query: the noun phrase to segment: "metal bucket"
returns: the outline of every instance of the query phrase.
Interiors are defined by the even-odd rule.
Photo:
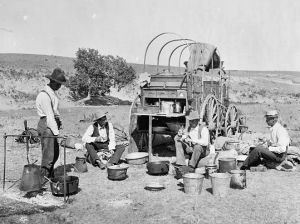
[[[230,187],[230,185],[231,175],[227,173],[212,173],[214,174],[210,174],[212,189],[212,191],[213,195],[217,196],[224,197],[226,196]]]
[[[86,158],[84,157],[76,157],[75,161],[74,170],[76,172],[83,173],[88,171],[86,160]]]
[[[199,194],[201,193],[203,184],[204,176],[200,174],[196,173],[187,173],[183,175],[183,179],[184,189],[185,193],[190,194]]]
[[[230,172],[231,170],[235,170],[236,168],[236,158],[220,158],[219,161],[219,172],[222,173]]]
[[[231,170],[231,172],[230,172],[232,176],[231,177],[230,187],[239,189],[243,189],[246,188],[246,170]]]
[[[29,164],[24,166],[23,172],[19,189],[22,191],[26,191],[28,192],[33,191],[37,191],[41,189],[41,174],[39,166],[33,164]]]

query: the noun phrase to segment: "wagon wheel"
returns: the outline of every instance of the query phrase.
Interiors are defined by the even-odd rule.
[[[201,106],[200,111],[200,119],[201,121],[205,120],[208,125],[209,132],[210,131],[217,131],[217,129],[219,126],[219,103],[215,96],[213,95],[208,95],[205,99]]]
[[[239,117],[237,109],[234,105],[229,105],[229,106],[226,113],[225,120],[225,136],[229,137],[233,135],[238,131],[239,121]]]
[[[220,104],[219,105],[219,110],[218,125],[218,130],[217,128],[218,132],[216,134],[216,138],[217,136],[221,136],[225,135],[223,134],[224,132],[223,130],[225,129],[221,128],[225,126],[226,109],[226,107],[224,105]]]

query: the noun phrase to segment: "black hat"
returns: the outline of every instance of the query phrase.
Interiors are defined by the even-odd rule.
[[[55,68],[52,73],[51,75],[47,75],[44,77],[48,77],[47,78],[61,84],[65,84],[67,80],[66,80],[65,76],[65,72],[60,68]]]

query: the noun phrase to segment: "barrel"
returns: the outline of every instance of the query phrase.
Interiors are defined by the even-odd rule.
[[[231,170],[235,170],[236,168],[236,158],[220,158],[219,161],[219,172],[222,173],[230,172]]]

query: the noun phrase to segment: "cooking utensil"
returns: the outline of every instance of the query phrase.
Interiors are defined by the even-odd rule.
[[[75,165],[74,166],[75,172],[84,173],[82,172],[87,172],[88,170],[87,166],[86,159],[85,157],[76,157],[75,161]]]
[[[156,161],[152,162],[148,162],[147,165],[147,169],[149,174],[154,175],[161,175],[168,174],[169,170],[169,163],[171,162],[167,161]]]
[[[236,158],[220,158],[219,161],[219,172],[222,173],[230,172],[231,170],[235,170],[236,168]]]
[[[50,183],[51,191],[54,196],[64,196],[64,176],[57,176],[59,177],[52,178]],[[72,195],[78,193],[79,178],[75,176],[66,176],[66,195]]]
[[[125,164],[121,164],[119,165],[114,165],[107,168],[108,178],[108,179],[113,180],[122,180],[126,179],[127,175],[127,170],[129,167],[129,166]]]
[[[25,165],[23,169],[23,175],[22,173],[21,183],[19,188],[21,191],[25,191],[27,192],[32,191],[36,191],[41,189],[41,175],[39,166],[38,166],[34,164],[27,164],[29,165]]]
[[[150,182],[152,183],[148,183],[145,187],[144,189],[151,191],[159,191],[165,189],[165,186],[164,185],[157,182]]]
[[[173,109],[173,113],[181,113],[182,112],[182,108],[180,102],[174,102],[176,103],[172,104]]]
[[[128,164],[136,165],[140,165],[146,163],[148,160],[149,154],[144,152],[135,152],[128,154],[125,158]]]

